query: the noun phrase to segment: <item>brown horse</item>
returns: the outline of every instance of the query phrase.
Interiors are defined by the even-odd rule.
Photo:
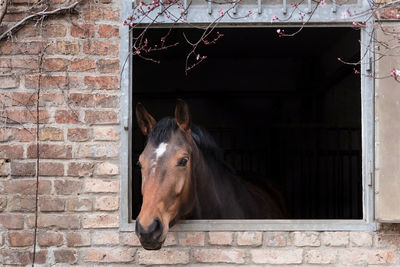
[[[247,183],[234,174],[233,170],[225,163],[219,149],[210,134],[202,128],[191,124],[188,106],[183,100],[178,100],[175,110],[175,118],[168,117],[157,122],[139,102],[136,108],[136,114],[138,123],[141,130],[148,138],[146,146],[139,158],[138,164],[141,166],[143,203],[139,215],[136,220],[136,232],[144,249],[160,249],[166,237],[168,230],[180,219],[281,219],[285,217],[282,199],[277,191],[271,190],[267,193],[253,185]]]

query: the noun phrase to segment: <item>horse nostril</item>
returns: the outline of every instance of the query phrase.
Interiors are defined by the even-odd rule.
[[[143,227],[141,226],[138,218],[136,218],[135,231],[137,236],[140,238],[141,234],[142,231],[143,233]]]
[[[152,236],[154,240],[158,240],[162,234],[163,232],[163,226],[161,220],[157,217],[156,217],[153,222],[154,226],[153,234],[152,235],[154,236]]]

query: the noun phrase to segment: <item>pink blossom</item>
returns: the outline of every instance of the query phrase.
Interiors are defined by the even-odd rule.
[[[272,22],[276,20],[279,20],[278,16],[276,14],[272,16],[271,21]]]
[[[219,13],[222,17],[224,14],[224,12],[222,8],[219,10]]]
[[[196,60],[199,60],[200,58],[200,54],[198,54],[196,58]]]
[[[398,77],[400,77],[400,70],[394,69],[393,69],[391,73],[391,76]]]
[[[341,14],[341,18],[343,19],[347,18],[348,15],[346,11],[343,11]]]
[[[358,23],[354,21],[351,23],[355,26],[358,26]]]
[[[325,0],[321,0],[319,4],[320,4],[321,7],[324,7],[326,4]]]

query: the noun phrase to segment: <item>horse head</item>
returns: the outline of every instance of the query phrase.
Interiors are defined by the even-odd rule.
[[[142,182],[141,188],[143,199],[142,207],[136,221],[136,233],[143,247],[150,250],[160,249],[165,239],[169,229],[180,217],[190,212],[193,206],[194,200],[194,188],[192,179],[193,159],[197,152],[195,143],[191,136],[190,123],[190,116],[187,104],[181,100],[178,100],[175,110],[175,118],[165,118],[157,122],[147,111],[142,104],[138,104],[136,108],[136,115],[139,126],[143,134],[147,136],[147,143],[139,158],[138,164],[141,168]]]

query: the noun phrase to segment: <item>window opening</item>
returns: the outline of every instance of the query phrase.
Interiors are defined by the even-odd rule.
[[[333,28],[304,28],[300,34],[290,38],[279,38],[274,28],[224,28],[218,30],[225,35],[216,45],[200,49],[200,54],[208,56],[207,60],[193,69],[185,76],[184,63],[187,52],[183,46],[171,48],[167,51],[153,54],[161,63],[157,64],[135,57],[133,61],[133,103],[142,102],[157,120],[172,115],[177,98],[183,98],[189,105],[193,122],[206,128],[223,150],[225,159],[239,175],[261,186],[268,179],[279,185],[284,195],[290,219],[363,219],[361,147],[361,76],[354,74],[353,66],[338,62],[337,56],[350,63],[360,60],[360,32],[350,28]],[[136,218],[141,206],[140,186],[141,182],[140,170],[132,164],[132,219]],[[134,125],[131,142],[132,163],[136,162],[139,154],[144,148],[145,140],[134,119]],[[171,40],[181,40],[183,31],[188,36],[199,34],[195,29],[173,29]],[[148,41],[158,40],[168,29],[153,28],[148,30]]]

